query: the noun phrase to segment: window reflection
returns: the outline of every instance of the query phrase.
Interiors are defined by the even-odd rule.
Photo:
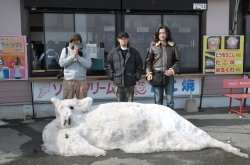
[[[32,63],[32,69],[33,71],[37,70],[41,70],[40,63],[39,65],[38,60],[40,57],[42,53],[43,55],[44,51],[44,40],[43,23],[43,14],[30,14],[30,27],[31,45],[31,50],[30,55],[31,53],[31,58],[29,58],[33,61],[29,61]]]
[[[182,70],[182,72],[186,68],[198,68],[199,62],[200,57],[198,52],[199,48],[198,42],[199,36],[199,16],[197,15],[164,15],[164,25],[168,26],[171,31],[171,33],[175,43],[179,46],[181,50]]]
[[[31,47],[32,73],[39,72],[44,72],[46,73],[40,75],[52,75],[58,72],[46,72],[48,71],[57,71],[60,69],[57,63],[62,50],[69,41],[71,34],[75,32],[81,34],[84,47],[90,52],[92,59],[92,66],[89,70],[104,70],[107,54],[115,47],[116,41],[116,30],[115,14],[69,14],[47,13],[31,13],[30,16]],[[199,51],[199,15],[125,15],[124,26],[130,37],[130,45],[139,51],[144,63],[146,58],[148,48],[150,44],[154,39],[154,35],[159,25],[164,24],[170,28],[174,42],[178,44],[181,49],[182,55],[182,71],[190,69],[199,69],[199,63],[200,59],[198,51]],[[247,19],[246,32],[247,36],[250,36],[249,26],[250,24],[250,18],[248,15]],[[246,55],[245,65],[250,68],[249,57]],[[250,42],[250,37],[246,37],[246,43]],[[246,47],[246,52],[250,52],[250,46]]]
[[[200,57],[198,55],[199,47],[198,43],[199,35],[199,15],[163,15],[163,24],[169,27],[171,31],[174,42],[180,47],[182,56],[181,55],[182,63],[182,68],[190,68],[199,69],[199,61]],[[125,15],[125,31],[129,33],[131,46],[136,48],[140,53],[144,62],[146,57],[147,51],[149,47],[150,42],[154,40],[154,35],[157,29],[161,24],[161,15]]]
[[[147,52],[148,47],[149,49],[150,44],[154,39],[154,35],[157,29],[161,23],[161,16],[159,15],[125,15],[125,30],[129,35],[130,38],[129,39],[130,45],[138,50],[141,56],[144,63],[145,63]]]
[[[74,25],[73,14],[44,14],[44,18],[45,22],[44,21],[45,41],[45,48],[44,52],[46,52],[40,56],[39,60],[42,69],[46,69],[48,71],[60,70],[59,61],[59,57],[61,53],[61,51],[69,41],[69,39],[71,35],[74,31]]]
[[[83,44],[88,50],[90,54],[92,61],[92,65],[90,69],[91,70],[101,70],[105,69],[106,65],[106,61],[107,55],[110,50],[115,47],[116,36],[115,35],[115,18],[114,14],[76,14],[75,17],[75,28],[77,33],[81,34],[83,40]]]

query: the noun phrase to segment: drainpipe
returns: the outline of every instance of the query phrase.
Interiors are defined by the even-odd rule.
[[[236,0],[235,5],[234,13],[232,25],[232,28],[229,33],[231,35],[235,35],[235,28],[237,25],[237,21],[238,9],[240,0]]]

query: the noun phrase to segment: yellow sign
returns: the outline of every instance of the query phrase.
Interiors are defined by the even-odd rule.
[[[203,64],[203,73],[210,74],[243,74],[243,60],[244,40],[244,36],[204,36],[203,39],[204,39]]]
[[[9,37],[0,37],[0,48],[1,46],[0,52],[5,52],[5,53],[9,52],[13,53],[13,52],[17,53],[17,52],[21,53],[20,52],[24,53],[25,50],[23,49],[27,46],[24,45],[24,39],[21,35],[20,37],[18,36],[11,36]]]

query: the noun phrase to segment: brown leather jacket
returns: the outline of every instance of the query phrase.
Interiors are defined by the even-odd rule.
[[[181,61],[180,56],[181,58],[181,53],[177,45],[172,42],[168,42],[166,45],[166,46],[163,45],[159,42],[154,42],[150,44],[150,49],[149,49],[145,64],[146,70],[146,74],[147,74],[154,71],[153,70],[161,71],[165,72],[165,70],[167,70],[171,68],[173,69],[175,74],[179,73],[179,71],[181,67]],[[163,52],[164,46],[165,48],[165,53]],[[165,55],[163,59],[163,54]]]

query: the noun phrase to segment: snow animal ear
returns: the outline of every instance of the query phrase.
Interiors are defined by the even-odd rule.
[[[88,112],[89,111],[92,104],[93,100],[91,97],[87,97],[81,100],[78,100],[77,103],[78,108],[83,112]]]
[[[53,98],[52,96],[51,101],[54,105],[57,103],[58,103],[59,99],[58,99],[54,97]]]
[[[56,118],[59,118],[60,120],[61,116],[61,110],[60,112],[61,108],[59,108],[60,106],[59,107],[60,101],[60,100],[54,97],[53,98],[52,96],[51,101],[55,108],[54,107]]]

